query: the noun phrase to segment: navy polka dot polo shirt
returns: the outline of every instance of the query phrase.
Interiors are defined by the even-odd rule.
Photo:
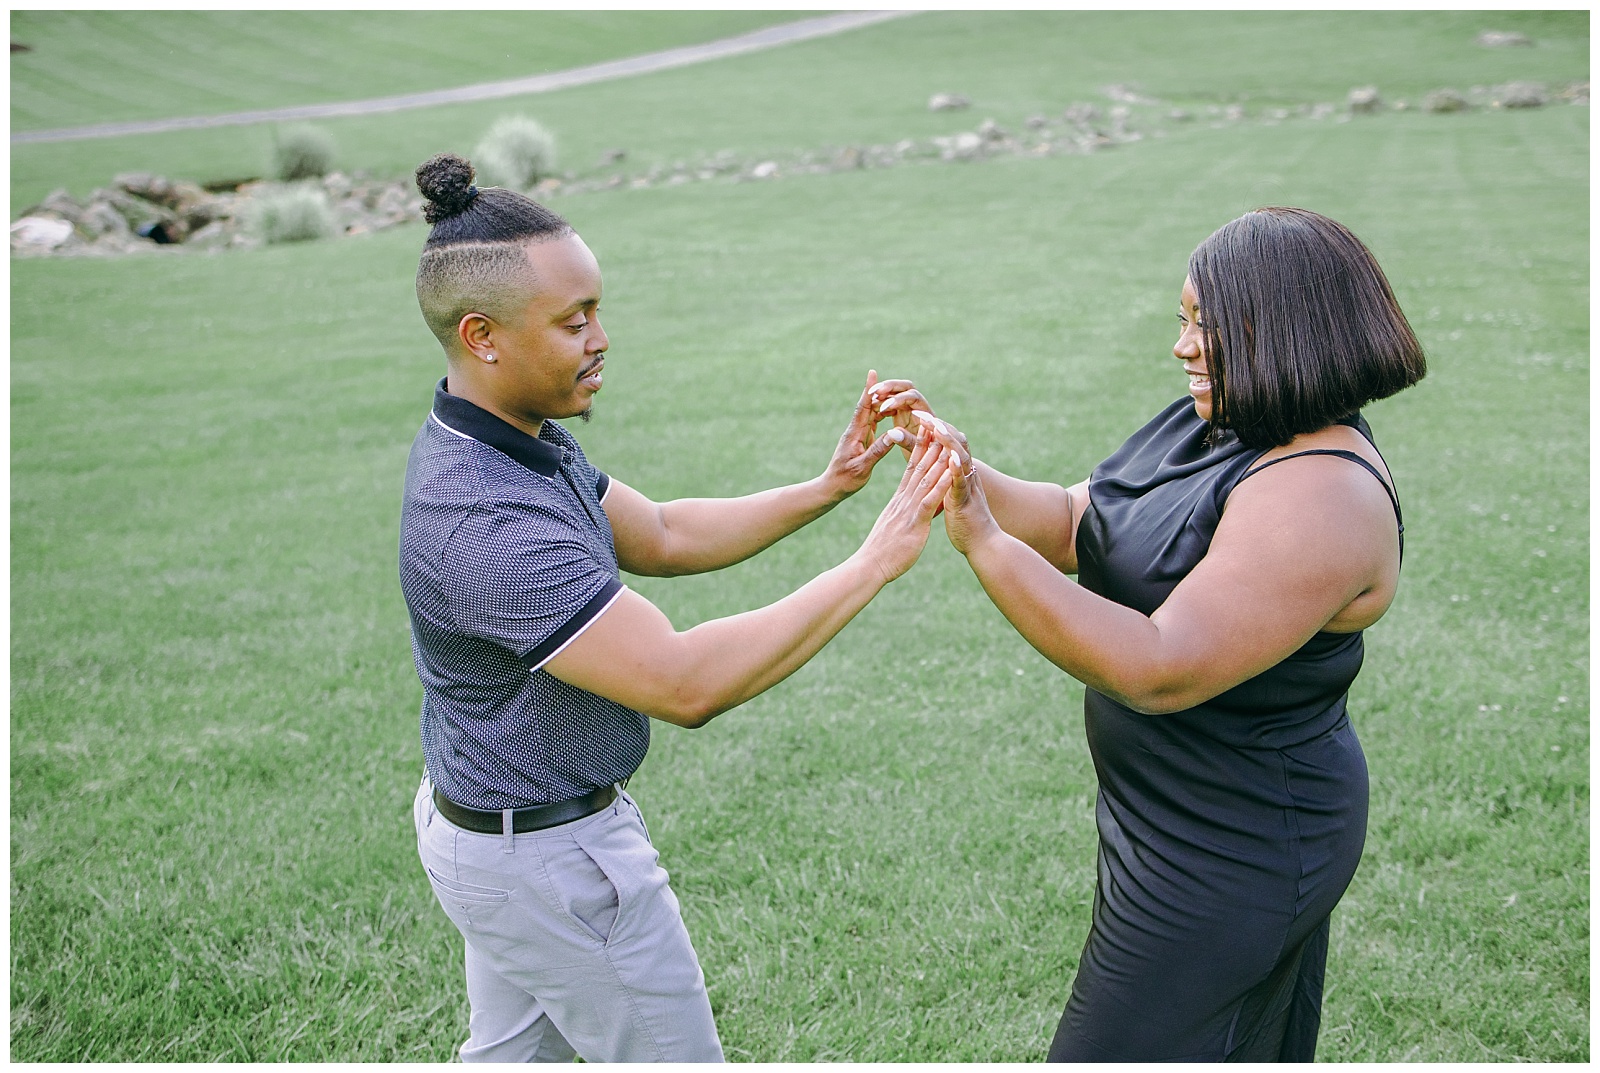
[[[649,717],[593,693],[569,686],[541,668],[610,606],[622,589],[609,521],[602,506],[610,479],[589,463],[572,435],[548,419],[536,439],[449,391],[443,379],[436,387],[433,410],[414,441],[408,464],[401,521],[400,576],[411,619],[414,659],[423,687],[421,736],[426,767],[436,789],[458,805],[493,811],[570,799],[630,776],[643,761],[649,745]]]

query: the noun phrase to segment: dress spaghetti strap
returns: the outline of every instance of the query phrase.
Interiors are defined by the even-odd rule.
[[[1378,470],[1364,458],[1354,452],[1335,449],[1313,449],[1282,456],[1267,462],[1248,471],[1240,478],[1241,482],[1254,474],[1281,462],[1308,455],[1331,455],[1347,459],[1360,465],[1373,475],[1384,489],[1391,501],[1396,517],[1400,542],[1400,551],[1403,558],[1405,528],[1403,522],[1401,508],[1396,494]]]

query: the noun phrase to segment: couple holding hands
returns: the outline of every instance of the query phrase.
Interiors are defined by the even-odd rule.
[[[1195,249],[1179,295],[1176,357],[1189,389],[1075,485],[1018,480],[986,465],[908,380],[869,381],[828,469],[815,480],[739,498],[654,502],[593,466],[556,418],[588,418],[609,343],[598,316],[602,281],[595,257],[565,220],[515,191],[473,187],[471,165],[446,154],[417,169],[431,228],[417,272],[418,301],[449,362],[408,462],[399,563],[423,694],[421,730],[426,773],[413,805],[419,852],[437,900],[464,936],[471,1027],[460,1056],[473,1061],[717,1061],[723,1057],[698,961],[637,803],[622,788],[647,752],[651,718],[696,728],[793,674],[922,553],[936,514],[995,604],[1028,643],[1085,686],[1085,727],[1098,778],[1099,873],[1091,929],[1049,1055],[1052,1060],[1310,1061],[1318,1032],[1330,913],[1352,878],[1364,843],[1368,778],[1345,702],[1363,657],[1362,631],[1385,613],[1397,589],[1403,527],[1392,481],[1359,409],[1422,378],[1425,358],[1372,254],[1343,226],[1305,209],[1264,208],[1226,224]],[[898,445],[909,457],[898,488],[856,554],[772,605],[679,631],[619,573],[663,576],[716,570],[754,555],[864,487],[876,463]]]

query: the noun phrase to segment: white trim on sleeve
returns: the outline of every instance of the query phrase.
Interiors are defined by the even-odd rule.
[[[540,669],[563,651],[586,632],[588,628],[601,618],[624,592],[628,591],[628,586],[623,585],[604,606],[597,611],[569,638],[536,665],[528,667],[530,674]]]

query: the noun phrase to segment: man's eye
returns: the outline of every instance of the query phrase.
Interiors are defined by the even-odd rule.
[[[580,331],[584,329],[589,325],[586,319],[585,321],[566,325],[569,330],[576,331]]]

